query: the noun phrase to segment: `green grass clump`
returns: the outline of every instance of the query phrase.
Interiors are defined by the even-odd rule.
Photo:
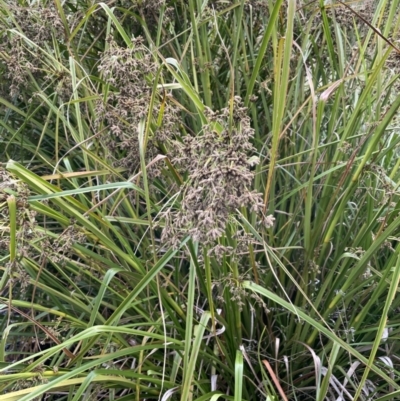
[[[400,1],[368,0],[357,3],[250,0],[215,1],[181,0],[46,1],[0,0],[0,328],[0,401],[59,400],[266,400],[365,400],[399,400],[400,270],[400,156],[399,145]]]

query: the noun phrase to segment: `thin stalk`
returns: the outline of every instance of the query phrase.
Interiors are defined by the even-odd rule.
[[[276,50],[276,57],[274,65],[274,107],[273,118],[271,154],[268,172],[267,183],[264,194],[264,212],[266,211],[276,166],[277,154],[283,118],[285,109],[287,90],[289,81],[290,61],[292,50],[293,30],[295,10],[296,10],[296,1],[291,1],[288,3],[287,14],[287,27],[285,37],[279,40],[278,48]]]
[[[399,253],[400,249],[399,245],[397,251],[398,256],[396,265],[393,269],[393,274],[391,282],[381,317],[378,327],[377,333],[372,348],[368,361],[361,380],[359,384],[355,395],[354,396],[354,401],[357,401],[360,396],[363,389],[365,383],[372,368],[374,364],[376,355],[379,347],[382,340],[383,334],[387,324],[389,310],[394,299],[399,285],[400,279],[400,257]]]

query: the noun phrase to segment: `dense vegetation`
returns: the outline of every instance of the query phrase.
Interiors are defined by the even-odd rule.
[[[218,400],[400,400],[400,258],[400,117],[400,0],[362,1],[358,3],[283,0],[0,0],[0,328],[0,401],[55,400]]]

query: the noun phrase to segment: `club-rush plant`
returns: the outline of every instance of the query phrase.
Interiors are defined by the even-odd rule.
[[[400,301],[398,286],[400,277],[399,118],[400,5],[398,0],[347,2],[260,0],[124,0],[100,1],[0,0],[0,401],[57,400],[199,400],[396,401],[400,396],[399,365]]]

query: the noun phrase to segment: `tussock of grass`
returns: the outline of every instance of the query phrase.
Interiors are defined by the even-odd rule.
[[[143,1],[117,0],[110,2],[0,0],[0,158],[0,328],[0,400],[199,400],[396,400],[399,396],[399,280],[400,268],[399,125],[399,1],[363,1],[356,4],[291,1]]]

